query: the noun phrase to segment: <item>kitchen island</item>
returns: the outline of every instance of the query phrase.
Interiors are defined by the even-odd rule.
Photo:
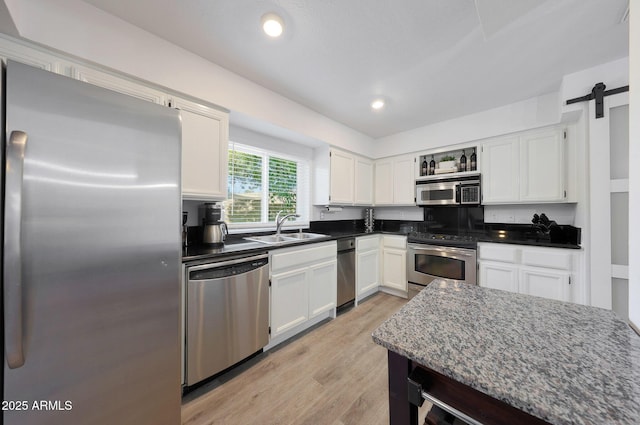
[[[373,332],[373,341],[389,350],[389,395],[391,424],[417,424],[416,394],[426,393],[483,424],[529,423],[562,425],[569,424],[640,424],[640,337],[623,321],[612,312],[607,310],[463,284],[434,281]],[[408,377],[422,386],[408,383]]]

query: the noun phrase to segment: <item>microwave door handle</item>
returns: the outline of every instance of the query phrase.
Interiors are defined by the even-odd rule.
[[[12,131],[6,146],[5,203],[3,285],[5,332],[5,352],[7,364],[10,369],[20,368],[25,362],[23,349],[22,320],[22,282],[21,233],[23,166],[27,140],[27,134],[21,131]]]
[[[456,183],[454,186],[455,194],[455,203],[457,204],[461,204],[461,185]]]

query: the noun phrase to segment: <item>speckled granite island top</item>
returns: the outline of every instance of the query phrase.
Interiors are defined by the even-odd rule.
[[[553,424],[640,424],[640,337],[613,313],[607,310],[484,288],[473,285],[434,281],[373,332],[373,338],[376,343],[417,363]]]

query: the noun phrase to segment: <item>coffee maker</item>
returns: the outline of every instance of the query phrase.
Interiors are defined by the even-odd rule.
[[[203,226],[203,243],[209,245],[220,246],[224,244],[225,237],[228,233],[227,225],[223,220],[223,210],[222,205],[214,202],[209,202],[203,204],[200,208],[200,214]]]

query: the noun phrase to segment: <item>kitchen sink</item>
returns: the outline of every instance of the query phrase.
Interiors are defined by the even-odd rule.
[[[256,236],[246,237],[244,239],[263,243],[268,244],[275,244],[290,243],[303,240],[307,240],[319,238],[327,237],[327,235],[321,234],[302,232],[292,233],[276,235],[275,234],[271,235]]]
[[[243,239],[259,242],[270,244],[280,243],[285,242],[291,242],[292,240],[291,238],[287,238],[282,235],[265,235],[263,236],[258,236],[246,237]]]
[[[317,238],[325,237],[328,235],[312,233],[299,232],[297,233],[293,233],[281,235],[290,238],[300,240],[314,239]]]

